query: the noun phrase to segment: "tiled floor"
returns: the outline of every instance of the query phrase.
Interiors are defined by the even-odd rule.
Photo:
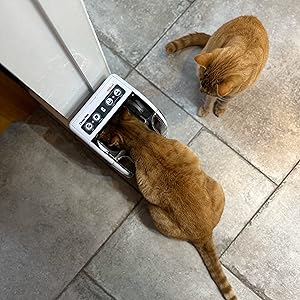
[[[84,0],[112,71],[125,78],[147,96],[164,112],[169,124],[169,136],[189,144],[199,155],[204,170],[223,185],[226,196],[226,205],[222,219],[215,232],[215,238],[224,268],[240,299],[249,300],[253,299],[294,300],[299,299],[300,273],[300,166],[300,89],[300,7],[295,0],[253,1],[192,1],[184,0],[150,1]],[[39,299],[80,300],[84,299],[125,300],[167,300],[222,299],[193,246],[186,243],[165,238],[154,229],[140,194],[44,112],[39,110],[27,124],[14,124],[0,138],[0,299]],[[202,30],[211,33],[224,22],[240,14],[256,14],[263,21],[270,35],[270,58],[262,75],[255,86],[231,103],[225,116],[219,119],[213,116],[203,119],[196,115],[199,99],[193,56],[197,49],[189,49],[168,58],[162,49],[167,40],[185,33]]]

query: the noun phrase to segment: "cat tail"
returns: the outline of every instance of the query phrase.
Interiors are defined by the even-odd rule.
[[[212,237],[205,243],[200,241],[191,243],[193,244],[200,254],[211,276],[221,293],[225,300],[231,300],[239,300],[238,299],[224,272],[218,256],[216,250]]]
[[[179,50],[192,46],[199,46],[203,48],[206,44],[208,41],[210,37],[210,35],[203,33],[193,33],[184,36],[178,39],[172,41],[167,44],[165,48],[167,53],[169,54],[174,53]]]

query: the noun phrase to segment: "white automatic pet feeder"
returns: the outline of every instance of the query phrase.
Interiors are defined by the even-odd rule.
[[[109,164],[124,176],[131,177],[134,175],[134,165],[125,150],[116,151],[108,147],[99,141],[98,137],[100,132],[118,110],[124,105],[133,113],[147,124],[148,127],[160,134],[166,135],[167,131],[167,123],[163,115],[146,97],[125,81],[115,74],[109,76],[72,119],[69,125],[72,131],[94,150]]]

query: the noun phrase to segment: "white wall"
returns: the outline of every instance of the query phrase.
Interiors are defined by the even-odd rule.
[[[0,0],[0,63],[3,65],[37,94],[49,105],[63,117],[68,119],[85,98],[108,76],[109,72],[100,46],[92,28],[82,1],[78,0],[42,0],[38,1],[32,0]],[[56,36],[47,23],[47,16],[61,38],[63,43]],[[67,49],[63,48],[65,43]]]

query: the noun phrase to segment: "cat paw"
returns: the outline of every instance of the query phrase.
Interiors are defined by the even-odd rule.
[[[167,53],[167,54],[171,54],[176,52],[177,48],[176,50],[176,45],[172,42],[168,42],[170,43],[166,44],[165,49]]]
[[[206,117],[209,113],[210,112],[203,107],[200,107],[198,111],[198,116],[202,117]]]
[[[216,105],[215,105],[213,109],[213,112],[216,117],[220,117],[220,116],[224,115],[225,111],[225,109],[220,107]]]

